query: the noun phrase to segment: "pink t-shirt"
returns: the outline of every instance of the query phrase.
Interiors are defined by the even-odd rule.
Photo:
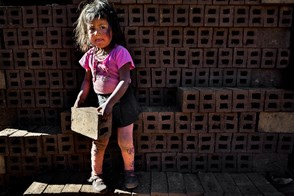
[[[119,82],[119,70],[124,64],[130,63],[130,70],[134,69],[135,67],[131,56],[127,49],[120,45],[116,45],[111,51],[106,58],[102,61],[98,60],[95,54],[95,48],[92,48],[87,51],[79,61],[82,67],[87,70],[91,70],[93,83],[93,87],[96,94],[109,94],[113,92]]]

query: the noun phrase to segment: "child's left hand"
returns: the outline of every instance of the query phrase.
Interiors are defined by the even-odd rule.
[[[105,103],[101,104],[97,109],[98,113],[101,113],[102,115],[102,120],[107,121],[111,115],[112,113],[112,107],[109,103],[108,105],[106,101]]]

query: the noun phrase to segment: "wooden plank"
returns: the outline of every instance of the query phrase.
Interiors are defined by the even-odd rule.
[[[199,174],[198,172],[198,176],[205,192],[205,195],[222,195],[223,193],[223,191],[220,185],[216,179],[216,178],[213,173],[204,173],[200,172]]]
[[[185,173],[187,174],[183,174],[184,181],[186,190],[186,195],[189,196],[202,196],[204,193],[204,191],[199,179],[198,179],[197,175],[193,174]]]
[[[82,185],[85,181],[86,177],[84,176],[86,175],[85,173],[77,172],[73,174],[72,173],[68,181],[68,183],[66,183],[62,191],[62,194],[65,195],[78,195],[82,186]]]
[[[97,192],[93,189],[92,185],[88,184],[83,184],[80,190],[80,193],[91,194],[97,194]]]
[[[183,177],[182,173],[176,172],[167,172],[166,175],[167,173],[168,190],[168,192],[169,196],[185,196],[186,194],[185,186]]]
[[[242,195],[240,191],[231,176],[227,173],[216,173],[214,174],[217,180],[221,186],[223,190],[225,195],[228,196],[240,196]]]
[[[248,173],[246,174],[248,177],[257,188],[263,195],[282,195],[269,181],[265,179],[265,177],[260,174],[256,173]]]
[[[48,185],[45,190],[44,189],[43,195],[60,194],[61,194],[62,190],[64,187],[64,185],[62,184],[48,184]]]
[[[231,174],[230,174],[236,184],[243,195],[254,196],[260,196],[262,195],[255,186],[246,175],[247,174],[241,173],[233,173]]]
[[[8,128],[5,129],[1,131],[0,132],[0,137],[4,136],[8,136],[12,134],[17,131],[18,131],[18,129]]]
[[[47,183],[39,182],[33,182],[26,190],[23,194],[25,196],[27,195],[34,196],[42,195],[43,191],[45,190],[48,184]]]
[[[52,178],[52,176],[48,175],[41,175],[43,176],[39,176],[26,190],[23,194],[24,195],[28,195],[33,196],[42,195],[43,191],[45,190]]]
[[[168,196],[168,187],[166,173],[162,172],[152,172],[151,175],[151,196]]]
[[[151,180],[151,176],[150,172],[137,172],[137,174],[139,181],[139,186],[134,189],[134,193],[139,195],[142,196],[149,196],[150,194],[151,185],[150,185]]]

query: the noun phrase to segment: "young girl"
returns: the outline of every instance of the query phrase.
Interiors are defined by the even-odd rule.
[[[121,150],[122,156],[124,162],[125,178],[125,187],[130,189],[134,188],[138,185],[138,181],[134,171],[134,156],[133,133],[133,123],[137,120],[138,114],[138,106],[131,87],[130,70],[135,68],[133,61],[130,54],[124,46],[124,37],[119,24],[118,18],[113,7],[105,0],[94,0],[92,3],[85,5],[77,21],[75,31],[75,36],[77,44],[81,50],[85,52],[79,62],[85,70],[85,77],[76,101],[74,107],[78,107],[82,106],[89,93],[92,81],[94,91],[98,97],[98,112],[102,113],[103,120],[112,120],[113,128],[117,128],[117,137],[119,146]],[[102,169],[105,150],[109,141],[109,137],[104,138],[92,141],[91,156],[91,164],[92,172],[89,180],[97,192],[104,192],[107,188],[103,181],[102,173]]]

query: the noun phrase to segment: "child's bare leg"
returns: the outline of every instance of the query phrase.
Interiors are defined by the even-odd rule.
[[[107,147],[109,140],[109,138],[106,138],[102,139],[93,141],[91,151],[91,158],[92,176],[93,176],[102,174],[103,172],[102,170],[104,157],[105,151]]]
[[[129,125],[124,127],[118,128],[118,144],[121,150],[122,155],[124,163],[124,169],[128,171],[134,171],[134,158],[135,152],[133,142],[133,124],[131,124]]]

